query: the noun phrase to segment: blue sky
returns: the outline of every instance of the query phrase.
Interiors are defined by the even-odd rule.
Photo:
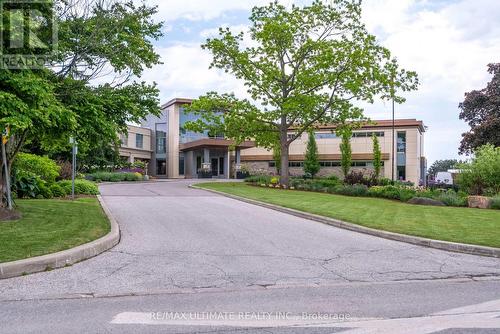
[[[464,93],[473,89],[482,89],[490,78],[486,71],[486,64],[500,61],[500,0],[363,0],[363,18],[370,32],[376,36],[381,44],[389,48],[405,68],[417,71],[421,84],[419,90],[406,95],[407,102],[396,107],[397,118],[415,118],[423,120],[428,127],[425,140],[425,151],[430,163],[436,159],[457,158],[461,133],[467,130],[467,125],[458,119],[458,103],[462,101]],[[213,0],[209,1],[189,0],[147,0],[148,4],[159,5],[159,12],[156,19],[165,22],[165,36],[155,43],[157,51],[162,57],[163,64],[145,72],[142,80],[154,81],[159,85],[162,103],[174,97],[194,98],[208,91],[233,92],[239,96],[245,96],[245,89],[236,79],[214,69],[209,70],[210,55],[199,47],[207,37],[215,35],[219,26],[227,26],[237,31],[245,30],[252,6],[268,4],[268,0]],[[391,116],[390,104],[378,102],[372,105],[363,105],[366,115],[374,119],[385,119]],[[306,4],[311,1],[280,0],[285,5]]]

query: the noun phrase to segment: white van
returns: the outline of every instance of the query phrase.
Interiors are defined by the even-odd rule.
[[[453,185],[453,180],[452,173],[448,172],[438,172],[435,179],[436,183],[440,184]]]

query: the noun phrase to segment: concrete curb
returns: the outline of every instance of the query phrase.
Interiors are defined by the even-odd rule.
[[[203,190],[218,194],[226,197],[278,211],[302,218],[319,222],[340,228],[352,231],[371,235],[383,238],[407,243],[437,249],[453,252],[464,253],[474,255],[493,257],[500,258],[500,249],[491,247],[457,243],[437,240],[413,236],[378,230],[318,215],[304,212],[267,203],[221,192],[216,190],[208,189],[193,185],[189,185],[190,188]]]
[[[61,268],[96,256],[112,248],[120,242],[120,231],[119,226],[111,214],[108,208],[100,195],[97,196],[103,210],[110,221],[111,231],[106,235],[96,240],[67,250],[45,255],[11,262],[0,263],[0,279],[10,278],[43,271],[50,269]]]

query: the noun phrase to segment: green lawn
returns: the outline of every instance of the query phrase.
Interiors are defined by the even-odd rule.
[[[421,206],[407,204],[400,202],[376,198],[354,197],[299,191],[289,191],[251,186],[243,183],[205,183],[198,186],[269,203],[337,219],[376,229],[440,240],[495,247],[500,248],[500,211],[449,207]]]
[[[47,254],[71,248],[89,242],[107,234],[110,230],[110,224],[97,199],[93,198],[81,198],[74,201],[53,199],[49,200],[38,199],[34,200],[17,200],[18,208],[23,214],[22,220],[7,222],[0,222],[0,262],[5,262]]]

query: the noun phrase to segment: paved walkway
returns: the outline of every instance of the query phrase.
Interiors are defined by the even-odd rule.
[[[224,292],[250,293],[254,291],[296,288],[295,294],[313,287],[325,294],[329,287],[341,286],[350,287],[385,286],[385,295],[395,291],[411,291],[413,298],[418,298],[419,291],[427,291],[427,283],[440,288],[435,303],[429,305],[420,301],[425,310],[435,312],[453,308],[500,298],[500,267],[500,260],[441,251],[378,238],[332,227],[187,187],[190,181],[168,181],[153,183],[103,185],[100,192],[121,227],[123,239],[117,247],[95,258],[63,269],[0,281],[0,309],[7,301],[36,299],[53,300],[72,298],[159,295],[171,293],[193,293],[208,292],[216,293],[221,300]],[[453,295],[457,290],[445,290],[455,284],[459,284],[463,278],[488,282],[490,291],[474,292],[473,284],[463,291],[472,291],[467,295]],[[360,310],[366,307],[361,299],[352,299],[349,305]],[[286,298],[271,301],[268,294],[267,299],[276,309],[284,305]],[[309,304],[306,296],[314,297],[310,293],[302,294],[303,304]],[[411,309],[422,311],[417,303]],[[403,295],[385,297],[396,300]],[[450,284],[444,285],[440,279],[449,280]]]

